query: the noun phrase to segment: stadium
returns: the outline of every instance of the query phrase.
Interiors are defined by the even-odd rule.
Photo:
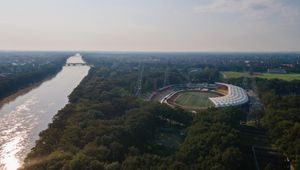
[[[173,85],[167,86],[157,90],[151,95],[150,100],[155,101],[159,101],[160,103],[164,103],[172,107],[180,107],[187,110],[201,110],[213,107],[219,107],[238,106],[242,105],[248,102],[249,100],[248,96],[245,90],[240,87],[234,85],[223,83],[219,83],[217,82],[213,84],[204,83],[198,84],[185,84]]]

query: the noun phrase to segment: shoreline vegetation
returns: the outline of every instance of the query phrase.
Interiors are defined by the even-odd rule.
[[[37,82],[30,84],[25,87],[22,88],[18,90],[12,94],[1,99],[0,100],[0,109],[6,104],[7,104],[13,101],[19,97],[24,95],[33,90],[37,88],[44,83],[50,80],[56,76],[61,70],[59,70],[56,74],[52,75],[49,76]]]
[[[9,103],[13,101],[17,98],[24,95],[34,89],[40,86],[43,82],[47,81],[48,80],[43,81],[42,79],[42,81],[28,86],[29,87],[25,87],[19,90],[8,96],[1,99],[0,100],[0,107],[1,109],[4,105]]]
[[[59,73],[62,69],[66,60],[64,58],[63,60],[52,63],[47,67],[35,72],[33,72],[29,74],[23,74],[15,76],[11,78],[5,79],[1,82],[0,83],[1,90],[0,91],[0,108],[6,103],[12,101],[18,97],[23,95],[42,84],[44,82],[52,78]],[[23,80],[26,80],[24,84]]]

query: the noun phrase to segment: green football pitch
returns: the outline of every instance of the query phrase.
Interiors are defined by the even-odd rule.
[[[218,95],[213,93],[207,92],[185,92],[181,94],[176,98],[175,103],[182,106],[186,107],[195,108],[201,108],[214,106],[212,102],[209,99],[209,97],[216,97],[220,95]]]

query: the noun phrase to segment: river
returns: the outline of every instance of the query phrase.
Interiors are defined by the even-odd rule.
[[[48,124],[52,122],[52,117],[68,103],[68,96],[87,74],[90,68],[89,66],[64,66],[62,70],[53,78],[44,82],[39,86],[33,89],[27,93],[18,97],[14,100],[4,104],[0,109],[0,170],[15,170],[22,165],[24,159],[37,140],[40,132],[48,127]],[[78,54],[67,59],[67,63],[84,63],[80,55]]]

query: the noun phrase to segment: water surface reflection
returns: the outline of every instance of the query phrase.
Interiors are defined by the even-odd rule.
[[[18,97],[13,101],[3,105],[0,109],[0,170],[15,170],[20,167],[26,155],[34,145],[35,140],[37,140],[39,132],[47,128],[48,125],[51,121],[53,116],[68,103],[68,96],[73,90],[88,73],[89,67],[87,66],[72,66],[68,67],[65,67],[53,78],[43,83],[38,87],[24,95]],[[74,56],[72,59],[78,60],[78,57],[82,56]]]

